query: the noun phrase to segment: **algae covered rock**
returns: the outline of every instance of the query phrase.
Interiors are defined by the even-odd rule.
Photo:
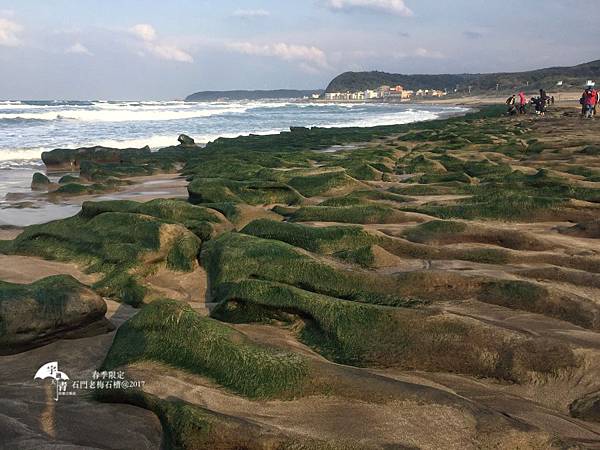
[[[242,203],[246,203],[252,205],[281,203],[290,205],[300,203],[303,198],[299,192],[287,184],[274,182],[256,181],[239,181],[219,178],[217,179],[194,178],[188,186],[189,200],[193,203],[221,203],[225,202]]]
[[[59,171],[57,170],[68,171],[74,171],[78,170],[82,161],[92,161],[98,163],[119,163],[127,156],[133,152],[141,154],[149,154],[151,149],[147,146],[139,149],[134,148],[122,149],[112,148],[100,146],[86,147],[74,149],[57,149],[47,152],[43,152],[41,157],[48,170]]]
[[[60,275],[45,278],[30,284],[16,284],[0,281],[0,354],[11,354],[44,345],[60,338],[93,335],[109,331],[113,326],[104,318],[107,308],[102,298],[70,276]]]
[[[214,210],[200,206],[196,206],[182,200],[156,199],[145,203],[125,200],[119,201],[84,202],[82,206],[81,216],[89,219],[107,212],[117,212],[141,214],[158,218],[162,220],[180,223],[202,240],[208,240],[214,235],[232,227],[222,215]]]
[[[253,398],[265,398],[283,396],[292,393],[300,393],[308,376],[309,366],[302,356],[255,343],[230,326],[200,315],[187,304],[167,299],[160,299],[146,306],[133,318],[120,327],[110,350],[103,365],[103,369],[110,370],[140,361],[155,361],[206,377],[235,393]]]
[[[41,191],[45,190],[49,190],[52,185],[52,183],[47,176],[39,172],[35,172],[33,176],[31,186],[31,190],[37,190]]]
[[[63,184],[57,189],[52,193],[55,195],[69,196],[86,195],[101,193],[109,190],[109,187],[104,185],[98,184],[96,183],[88,185],[83,184],[74,182]]]
[[[184,147],[195,147],[196,145],[194,139],[185,134],[180,134],[178,138],[178,142]]]
[[[331,254],[343,250],[355,249],[378,242],[378,238],[368,233],[358,226],[344,226],[314,227],[288,222],[280,222],[267,219],[258,219],[245,226],[241,232],[245,234],[265,239],[281,241],[306,250],[323,254]]]
[[[152,289],[147,286],[146,279],[157,270],[162,268],[171,272],[191,272],[195,269],[201,241],[194,233],[178,222],[159,217],[174,217],[179,208],[156,201],[145,206],[134,202],[104,202],[96,208],[92,204],[86,203],[85,211],[73,217],[28,227],[10,245],[9,251],[15,254],[40,256],[44,258],[79,262],[87,267],[88,271],[105,275],[92,287],[101,294],[135,306],[140,305],[148,295],[152,294]],[[200,220],[192,221],[193,217],[202,218],[201,214],[209,215],[202,207],[198,211],[178,212],[189,215],[191,226],[200,226]]]
[[[295,189],[303,195],[309,197],[320,195],[335,195],[350,192],[353,190],[364,188],[363,184],[346,174],[345,170],[328,172],[311,175],[304,175],[292,178],[288,183],[291,187]]]
[[[72,175],[65,175],[59,179],[58,184],[62,185],[65,184],[74,183],[78,183],[80,180],[80,178]]]

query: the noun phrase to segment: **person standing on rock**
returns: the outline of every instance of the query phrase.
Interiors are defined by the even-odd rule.
[[[539,112],[541,116],[544,116],[547,109],[548,99],[548,97],[544,89],[540,89],[539,92],[540,93],[539,98]]]
[[[582,102],[582,116],[585,118],[594,118],[595,112],[598,102],[598,92],[591,86],[587,86],[585,91],[583,92],[581,100]]]
[[[516,101],[515,95],[513,94],[507,99],[505,103],[507,104],[508,108],[507,114],[512,116],[517,114]]]
[[[526,108],[527,100],[524,92],[522,91],[518,93],[519,97],[519,105],[518,103],[519,109],[519,113],[521,114],[525,114],[526,112]]]

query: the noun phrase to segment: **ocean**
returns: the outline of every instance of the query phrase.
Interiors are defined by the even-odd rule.
[[[188,134],[201,144],[206,143],[219,137],[231,137],[250,134],[269,134],[287,130],[292,126],[312,126],[331,127],[388,125],[435,119],[442,116],[464,112],[461,107],[405,104],[332,104],[291,101],[248,101],[197,103],[175,101],[0,101],[0,225],[3,220],[2,210],[8,206],[6,195],[29,192],[31,177],[35,171],[43,171],[44,167],[40,159],[41,152],[57,148],[71,148],[98,145],[121,148],[149,146],[159,148],[177,144],[177,138],[180,133]]]

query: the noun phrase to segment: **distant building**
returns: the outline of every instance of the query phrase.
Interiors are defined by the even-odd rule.
[[[414,93],[414,91],[410,90],[403,90],[402,92],[401,99],[404,100],[409,100],[413,97]]]
[[[403,86],[399,85],[398,85],[391,88],[390,89],[389,93],[389,97],[393,99],[402,101],[409,100],[412,96],[415,93],[411,90],[406,90]]]
[[[378,98],[385,98],[389,97],[391,88],[389,87],[391,86],[384,85],[382,86],[380,86],[377,91],[378,93]]]
[[[415,96],[420,97],[439,97],[446,96],[447,92],[446,91],[431,89],[420,89],[416,91]]]
[[[369,89],[362,91],[348,92],[337,92],[325,93],[324,98],[330,101],[360,101],[380,99],[386,99],[392,101],[407,101],[411,99],[415,96],[420,97],[440,97],[446,95],[446,91],[426,89],[420,89],[416,91],[405,89],[402,85],[398,85],[391,87],[384,84],[375,90]]]

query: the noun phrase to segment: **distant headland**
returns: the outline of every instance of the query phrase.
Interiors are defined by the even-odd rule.
[[[414,91],[427,89],[444,91],[448,93],[485,93],[494,91],[546,89],[550,89],[558,85],[564,89],[583,87],[588,80],[598,80],[600,76],[600,60],[574,66],[546,68],[523,72],[471,74],[416,74],[412,75],[388,73],[376,71],[364,72],[346,72],[334,78],[326,88],[325,93],[344,92],[355,92],[378,89],[382,86],[394,86],[399,85]]]
[[[309,97],[315,94],[323,94],[323,89],[311,90],[277,89],[279,90],[242,90],[220,91],[202,91],[194,93],[185,98],[185,101],[191,102],[206,101],[235,100],[252,100],[271,99],[300,98]]]

